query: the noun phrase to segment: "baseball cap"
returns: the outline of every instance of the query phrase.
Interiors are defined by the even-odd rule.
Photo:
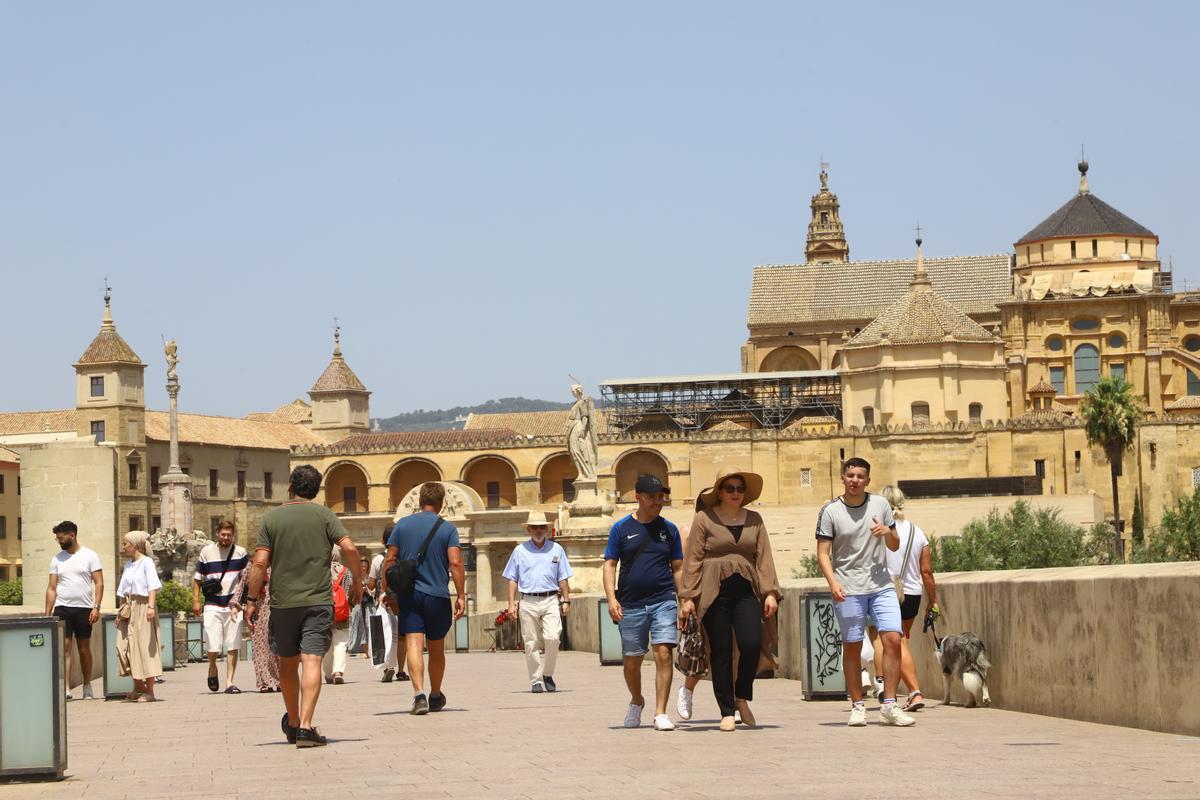
[[[661,481],[658,477],[651,475],[642,475],[638,477],[635,486],[635,492],[643,494],[651,494],[661,492],[669,495],[671,491],[669,487],[663,485]]]

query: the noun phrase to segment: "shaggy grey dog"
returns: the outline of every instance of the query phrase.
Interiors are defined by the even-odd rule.
[[[979,705],[988,706],[990,702],[986,681],[988,671],[991,666],[987,656],[984,644],[976,634],[968,632],[935,639],[937,657],[943,672],[943,704],[949,701],[951,679],[961,680],[968,693],[967,708]]]

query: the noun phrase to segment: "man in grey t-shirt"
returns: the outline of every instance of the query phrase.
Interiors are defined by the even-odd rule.
[[[902,629],[899,602],[887,570],[885,548],[895,551],[900,547],[890,504],[884,498],[865,492],[870,480],[870,463],[856,456],[844,462],[841,473],[845,493],[823,505],[817,519],[818,563],[833,596],[835,612],[843,638],[843,669],[852,705],[849,726],[860,727],[866,723],[860,676],[861,648],[867,617],[873,617],[883,642],[884,688],[880,712],[883,725],[908,726],[916,721],[897,706],[895,698],[899,675]]]

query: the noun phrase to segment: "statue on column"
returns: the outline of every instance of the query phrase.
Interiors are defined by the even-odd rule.
[[[568,450],[576,468],[580,481],[596,481],[598,457],[598,439],[596,429],[597,416],[594,400],[585,394],[582,385],[576,381],[571,387],[575,402],[570,411],[567,433]]]
[[[172,338],[164,343],[164,352],[167,362],[167,375],[168,379],[176,379],[177,375],[176,368],[178,363],[176,339]]]

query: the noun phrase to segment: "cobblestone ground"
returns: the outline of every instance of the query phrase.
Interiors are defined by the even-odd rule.
[[[648,727],[626,731],[621,724],[627,700],[619,667],[600,667],[595,654],[563,653],[558,669],[559,693],[532,696],[526,688],[523,657],[518,653],[449,655],[446,711],[422,717],[409,717],[410,685],[380,683],[376,672],[361,658],[351,659],[346,685],[323,687],[316,723],[332,742],[327,748],[302,750],[286,745],[279,731],[280,695],[208,693],[202,664],[167,673],[157,705],[75,700],[69,706],[69,770],[65,782],[0,786],[0,799],[79,798],[86,800],[181,798],[419,797],[554,798],[727,797],[920,798],[1200,798],[1200,739],[985,709],[934,706],[917,714],[918,725],[907,729],[882,728],[874,711],[866,729],[846,729],[847,705],[840,702],[803,702],[797,681],[758,681],[754,706],[761,728],[720,733],[708,682],[697,688],[694,720],[667,734]],[[253,686],[253,669],[241,665],[242,688]],[[652,668],[645,668],[645,686],[652,686]]]

